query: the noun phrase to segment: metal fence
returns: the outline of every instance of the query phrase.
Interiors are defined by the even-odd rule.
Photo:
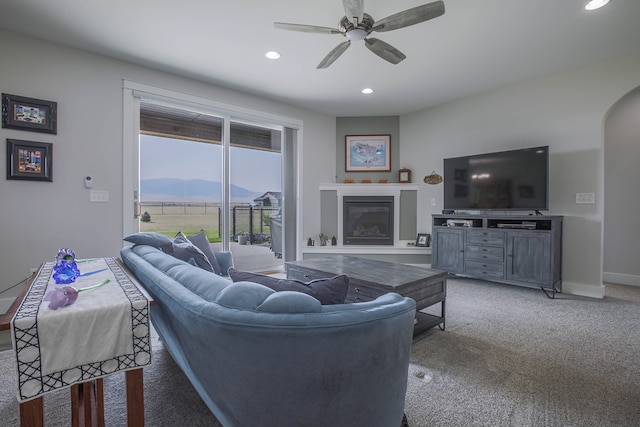
[[[152,220],[159,217],[166,220],[167,229],[201,227],[205,223],[209,225],[216,224],[219,238],[221,228],[222,208],[219,203],[196,202],[141,202],[141,212],[146,212]],[[280,207],[256,206],[245,204],[231,205],[231,239],[238,241],[245,239],[251,244],[269,242],[271,234],[270,225],[270,217],[280,214]],[[175,222],[175,228],[168,225]]]

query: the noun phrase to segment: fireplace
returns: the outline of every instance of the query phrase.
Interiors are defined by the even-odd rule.
[[[344,245],[394,245],[394,196],[343,196],[343,238],[342,240]]]

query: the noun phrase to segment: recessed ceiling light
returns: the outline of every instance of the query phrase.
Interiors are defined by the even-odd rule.
[[[600,8],[606,5],[611,1],[609,0],[590,0],[585,6],[586,11],[587,10],[595,10]]]
[[[364,88],[362,91],[363,94],[371,94],[375,91],[373,89],[369,88]]]
[[[279,52],[275,51],[270,51],[265,54],[265,55],[267,58],[275,60],[275,59],[279,59],[281,55],[280,54]]]

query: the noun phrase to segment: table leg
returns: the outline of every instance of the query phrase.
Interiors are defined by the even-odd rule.
[[[144,427],[144,401],[143,378],[143,369],[141,368],[126,371],[127,411],[127,415],[128,427]]]
[[[103,381],[102,377],[98,379],[77,384],[71,386],[71,423],[72,427],[105,427],[104,416],[104,404]]]
[[[445,305],[446,299],[443,299],[441,303],[441,312],[442,322],[439,326],[439,327],[443,332],[445,330],[446,320]]]
[[[43,398],[39,396],[38,398],[24,402],[20,403],[19,407],[20,417],[20,427],[44,427],[44,421]]]

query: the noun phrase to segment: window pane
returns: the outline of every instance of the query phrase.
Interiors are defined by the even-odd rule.
[[[187,140],[146,135],[140,135],[140,200],[141,206],[140,231],[154,231],[173,237],[179,230],[188,235],[204,229],[210,241],[220,241],[219,229],[221,198],[221,163],[222,149],[221,145]]]
[[[230,210],[232,241],[232,245],[240,246],[251,245],[251,251],[246,251],[244,247],[234,251],[234,261],[238,269],[244,269],[254,271],[268,271],[282,269],[282,218],[281,214],[282,200],[282,156],[281,152],[282,132],[268,128],[231,122],[230,174]],[[246,259],[236,258],[235,253],[248,255]]]

